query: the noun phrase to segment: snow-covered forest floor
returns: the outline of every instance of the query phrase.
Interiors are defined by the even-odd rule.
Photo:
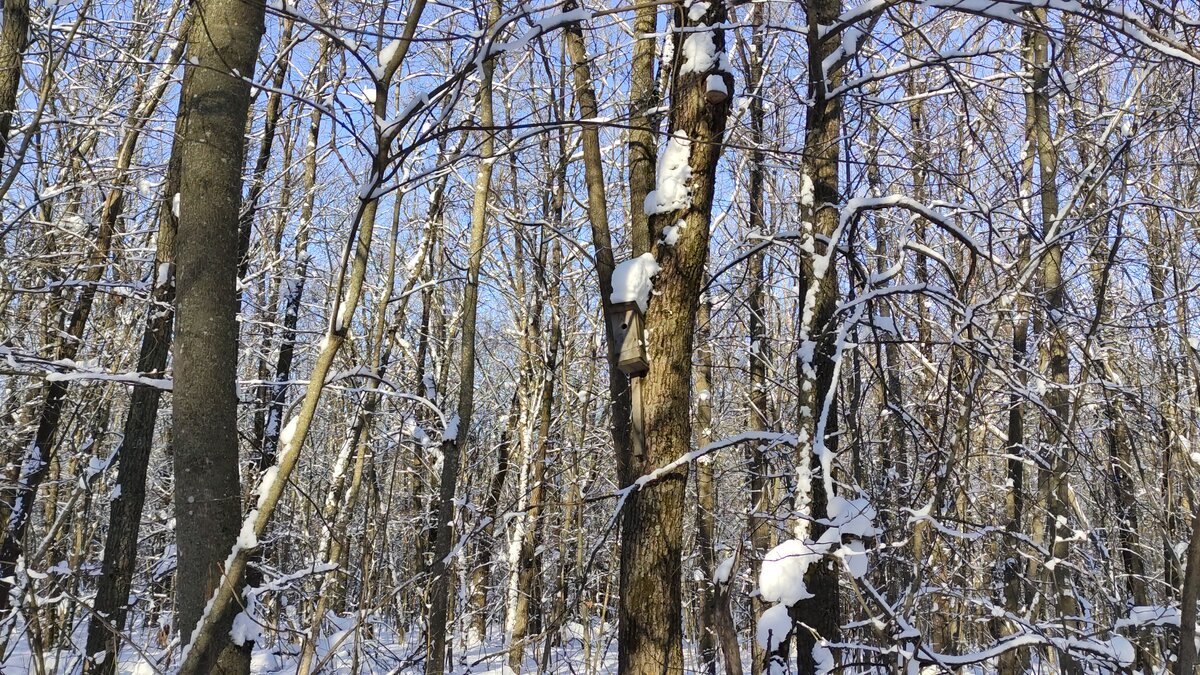
[[[334,629],[316,645],[317,672],[329,675],[412,675],[423,672],[423,648],[419,634],[402,639],[381,622],[349,617],[329,618]],[[525,649],[521,672],[554,675],[612,675],[618,672],[615,627],[595,624],[590,632],[580,623],[567,624],[549,647],[544,639]],[[22,627],[0,661],[0,671],[6,674],[77,675],[82,672],[82,648],[86,636],[81,627],[74,635],[71,644],[50,653],[33,654],[28,641],[19,637]],[[510,665],[511,646],[499,641],[477,642],[456,639],[452,641],[452,664],[449,675],[518,675]],[[127,644],[121,652],[115,675],[157,675],[174,672],[172,651],[178,644],[163,645],[161,631],[134,631],[135,644]],[[1171,668],[1138,669],[1115,664],[1133,661],[1132,646],[1126,641],[1095,641],[1085,647],[1101,657],[1085,667],[1084,672],[1095,675],[1123,673],[1145,675],[1169,675]],[[254,646],[251,659],[252,674],[297,673],[299,646],[278,641],[272,644]],[[915,661],[899,672],[927,675],[952,672],[958,675],[979,675],[996,672],[996,657],[959,667],[917,666]],[[1146,625],[1178,623],[1178,615],[1165,608],[1143,608],[1124,623],[1126,627],[1138,622]],[[684,673],[701,675],[709,672],[694,641],[684,640]],[[850,657],[845,665],[831,672],[866,675],[892,672],[875,666],[855,665]],[[1061,672],[1054,663],[1035,658],[1028,669],[1031,674],[1050,675]],[[751,649],[743,643],[741,653],[743,672],[750,672]],[[973,661],[987,655],[967,653],[958,658]],[[724,654],[718,663],[718,672],[724,672]]]
[[[354,630],[355,621],[346,620],[344,630],[334,632],[320,642],[315,653],[320,672],[329,675],[361,675],[410,674],[422,672],[421,655],[424,649],[417,640],[403,640],[383,629],[369,636]],[[586,641],[579,638],[582,627],[577,624],[564,631],[563,640],[544,653],[542,646],[527,648],[522,672],[561,675],[602,675],[616,672],[616,634],[595,633]],[[16,640],[9,647],[0,664],[3,674],[77,675],[83,668],[82,649],[85,633],[77,631],[73,646],[38,656],[32,653],[27,640]],[[514,672],[508,664],[510,651],[504,643],[462,644],[455,643],[451,675],[509,675]],[[134,637],[138,642],[137,648],[127,645],[118,659],[117,675],[156,675],[173,671],[168,649],[160,646],[154,633],[138,632]],[[297,672],[298,647],[277,645],[255,646],[251,660],[251,672],[257,674]],[[685,643],[689,672],[701,672],[693,644]]]

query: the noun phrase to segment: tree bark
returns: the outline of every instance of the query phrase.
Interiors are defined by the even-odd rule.
[[[89,624],[83,672],[101,675],[112,675],[115,671],[128,609],[128,598],[137,558],[138,535],[146,496],[146,478],[162,391],[153,387],[137,387],[133,391],[125,421],[121,446],[117,450],[117,485],[121,486],[121,494],[112,504],[100,578]],[[172,338],[175,289],[174,268],[177,221],[172,206],[174,195],[179,191],[181,158],[178,145],[174,145],[168,167],[167,176],[159,207],[159,229],[151,278],[153,282],[151,303],[149,307],[138,360],[138,371],[150,378],[165,374]],[[170,63],[178,63],[188,30],[186,26],[181,28],[181,39]],[[103,661],[97,661],[97,654],[104,654]]]
[[[1044,323],[1046,338],[1042,359],[1047,384],[1044,398],[1051,415],[1044,423],[1045,444],[1051,455],[1051,468],[1040,472],[1039,499],[1048,511],[1043,535],[1053,561],[1065,563],[1069,556],[1069,541],[1073,533],[1069,526],[1069,441],[1066,437],[1070,414],[1070,401],[1066,387],[1069,381],[1069,358],[1063,322],[1065,318],[1065,286],[1062,276],[1063,246],[1059,239],[1062,234],[1056,227],[1059,211],[1057,176],[1057,151],[1051,131],[1049,89],[1049,40],[1045,33],[1034,27],[1025,30],[1026,52],[1031,71],[1031,90],[1027,99],[1032,105],[1032,122],[1038,163],[1041,231],[1039,237],[1045,249],[1041,257],[1040,289],[1045,306]],[[1056,609],[1064,625],[1069,628],[1077,626],[1078,608],[1072,588],[1070,567],[1066,564],[1057,564],[1050,573]],[[1079,664],[1064,650],[1059,650],[1062,670],[1069,675],[1081,672]],[[1045,25],[1046,10],[1034,9],[1036,23]]]
[[[768,4],[753,4],[751,10],[752,33],[748,61],[748,88],[752,92],[749,111],[751,140],[749,184],[749,231],[766,235],[764,148],[765,143],[764,76],[763,62],[764,44],[762,25]],[[758,250],[750,256],[748,263],[751,286],[747,303],[749,342],[749,397],[748,430],[765,431],[770,428],[767,376],[770,357],[766,320],[766,283],[764,271],[765,250]],[[761,515],[770,507],[769,463],[760,446],[749,442],[745,447],[748,463],[749,500],[747,562],[751,569],[757,569],[770,546],[771,528],[769,521]],[[751,641],[751,673],[757,675],[761,672],[764,656],[762,647],[756,639]],[[756,595],[750,599],[750,626],[756,626],[767,605]],[[735,660],[740,661],[740,653]]]
[[[699,552],[698,570],[699,604],[699,634],[697,639],[703,671],[709,675],[717,675],[717,589],[719,582],[716,578],[717,566],[715,544],[716,530],[717,486],[712,457],[704,457],[696,462],[695,545]],[[713,418],[712,393],[710,389],[712,377],[712,348],[709,328],[711,304],[706,300],[701,302],[697,319],[701,344],[698,348],[698,363],[694,373],[696,432],[696,444],[701,447],[711,442]],[[740,654],[727,654],[726,658],[740,658]]]
[[[629,234],[634,254],[638,255],[650,250],[653,243],[649,220],[642,206],[645,197],[655,186],[656,140],[659,116],[653,112],[659,104],[655,73],[655,58],[658,5],[648,3],[639,6],[635,13],[632,27],[634,40],[629,90],[630,102],[628,145],[628,157],[630,196],[629,207]],[[576,64],[577,92],[579,74]]]
[[[707,259],[716,164],[719,159],[732,87],[732,75],[722,71],[722,58],[704,69],[682,67],[682,60],[676,60],[670,107],[670,140],[675,152],[686,146],[691,174],[688,196],[680,203],[648,209],[650,230],[658,241],[651,247],[660,267],[653,298],[645,317],[645,330],[651,364],[641,383],[645,418],[645,453],[631,459],[631,476],[640,476],[689,452],[692,434],[689,412],[694,332]],[[681,673],[683,668],[681,612],[681,551],[686,471],[677,469],[645,488],[630,494],[622,513],[621,569],[618,648],[620,673]],[[698,32],[708,32],[718,54],[725,52],[725,4],[712,2],[699,17],[680,6],[675,11],[675,53],[682,53],[683,40]],[[661,241],[668,226],[681,228],[673,245]],[[715,96],[718,82],[727,95]]]
[[[799,528],[816,541],[826,528],[819,522],[827,516],[827,500],[833,496],[832,456],[837,432],[836,394],[833,376],[836,326],[832,322],[838,291],[835,243],[832,238],[839,224],[839,149],[842,106],[839,98],[827,95],[827,86],[840,82],[840,66],[825,74],[823,62],[837,47],[837,35],[822,36],[821,26],[833,24],[840,11],[840,0],[814,0],[808,7],[808,55],[809,89],[803,164],[807,183],[811,181],[811,201],[802,217],[812,219],[804,224],[799,292],[802,300],[799,319],[799,436],[797,464],[800,471],[808,473],[809,495],[800,495]],[[840,627],[839,592],[836,568],[826,561],[810,566],[805,583],[813,597],[796,602],[790,614],[796,624],[795,635],[797,672],[804,674],[816,672],[812,650],[819,640],[836,640]]]
[[[30,27],[29,8],[29,0],[4,0],[3,15],[3,25],[0,29],[0,160],[5,155],[16,109],[16,104],[23,73],[23,60],[28,41]]]
[[[440,445],[443,457],[438,502],[437,531],[429,574],[432,580],[425,675],[443,675],[446,667],[446,644],[451,602],[450,591],[449,558],[453,544],[453,526],[460,457],[468,439],[474,404],[476,332],[480,273],[486,239],[495,143],[492,81],[495,61],[488,59],[480,65],[478,125],[483,129],[479,153],[481,159],[476,179],[474,200],[472,208],[466,284],[463,292],[461,326],[460,378],[456,416]],[[488,28],[496,26],[500,18],[501,2],[494,0],[489,11]]]
[[[612,278],[615,260],[608,217],[603,163],[597,125],[585,124],[580,132],[587,188],[587,208],[602,308],[606,317],[611,306]],[[606,339],[609,370],[609,394],[611,410],[611,431],[616,459],[618,480],[624,484],[629,476],[628,468],[631,451],[630,423],[631,403],[629,378],[617,368],[618,348],[610,337]],[[564,28],[564,39],[568,55],[571,60],[574,92],[581,120],[597,119],[599,112],[592,74],[581,27],[577,22]],[[640,190],[631,183],[631,202],[638,203],[645,198],[645,190],[639,198],[635,193]],[[569,11],[577,7],[575,0],[566,0],[563,11]],[[650,13],[656,11],[654,7],[649,7]]]
[[[236,282],[239,262],[238,228],[250,86],[264,25],[265,6],[261,1],[203,0],[195,7],[206,28],[189,35],[189,86],[181,92],[182,134],[175,142],[181,146],[180,189],[178,197],[177,276],[178,327],[175,348],[175,377],[173,401],[176,537],[179,551],[176,588],[178,628],[185,641],[200,620],[208,600],[221,582],[240,588],[241,576],[227,578],[223,562],[239,536],[241,521],[236,384],[238,341]],[[206,672],[246,673],[249,669],[249,645],[236,646],[228,634],[237,608],[231,605],[212,618],[218,630],[208,649],[196,655]]]
[[[563,305],[560,291],[563,268],[562,245],[556,240],[551,243],[555,228],[562,228],[566,185],[566,164],[568,160],[566,148],[562,147],[562,157],[558,161],[546,210],[544,222],[553,226],[544,225],[537,260],[538,305],[533,309],[540,315],[542,303],[552,302],[548,343],[543,347],[538,329],[533,331],[530,349],[538,351],[531,371],[536,375],[532,382],[540,384],[537,437],[534,451],[528,462],[528,495],[525,512],[518,515],[520,539],[514,580],[515,586],[510,588],[511,633],[510,640],[514,648],[509,654],[509,666],[520,673],[523,661],[525,640],[532,634],[541,589],[540,570],[541,555],[538,551],[542,534],[543,509],[546,495],[545,475],[555,400],[555,371],[559,363],[559,350],[563,337],[562,321],[559,313]],[[547,274],[547,247],[552,248],[549,269]]]
[[[1179,637],[1180,641],[1177,652],[1177,661],[1174,671],[1176,675],[1190,675],[1195,672],[1197,651],[1195,641],[1197,618],[1197,603],[1200,598],[1200,511],[1193,514],[1191,532],[1188,546],[1181,601],[1181,619]],[[1194,352],[1190,357],[1197,358]]]

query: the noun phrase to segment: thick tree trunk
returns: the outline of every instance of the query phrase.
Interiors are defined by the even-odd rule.
[[[660,100],[655,77],[655,59],[658,6],[648,3],[637,7],[633,22],[634,41],[629,89],[630,103],[628,145],[628,159],[630,192],[629,235],[635,256],[650,250],[653,243],[648,216],[642,207],[646,195],[654,189],[658,123],[660,118],[655,112]],[[579,60],[576,60],[576,89],[579,90]],[[592,86],[589,78],[587,87]]]
[[[640,476],[685,454],[691,447],[690,394],[694,332],[707,259],[716,164],[720,156],[733,76],[722,70],[723,58],[706,65],[677,59],[672,88],[668,155],[675,161],[685,153],[691,176],[686,197],[670,200],[669,191],[645,202],[655,243],[652,249],[660,269],[645,318],[646,339],[651,365],[641,384],[645,419],[645,453],[631,459],[631,476]],[[676,470],[645,488],[630,494],[622,514],[619,644],[619,670],[623,673],[681,673],[683,666],[681,612],[681,555],[686,471]],[[700,16],[679,6],[676,11],[675,54],[683,54],[682,41],[705,32],[719,55],[725,51],[725,5],[712,2]],[[672,166],[665,168],[674,180],[679,168]]]
[[[1175,675],[1189,675],[1195,673],[1197,654],[1195,639],[1197,620],[1197,603],[1200,599],[1200,512],[1193,513],[1192,526],[1186,558],[1181,603],[1180,643],[1177,652],[1177,661],[1174,671]],[[1192,353],[1191,358],[1196,358],[1196,354]]]
[[[837,420],[833,357],[836,328],[832,322],[838,291],[833,235],[839,223],[839,144],[841,140],[841,99],[827,95],[827,85],[836,85],[840,78],[840,67],[825,74],[823,62],[838,47],[837,35],[823,36],[820,26],[832,24],[840,11],[840,0],[815,0],[808,7],[809,106],[807,110],[804,155],[805,186],[811,181],[811,203],[802,206],[802,216],[812,220],[803,224],[805,256],[801,259],[799,335],[801,346],[798,362],[799,380],[799,417],[798,470],[808,474],[809,495],[799,495],[799,526],[810,539],[817,540],[826,528],[819,521],[827,516],[827,502],[833,495],[832,456],[835,450]],[[825,563],[810,566],[805,583],[813,597],[799,601],[791,607],[795,630],[797,672],[804,674],[815,672],[813,649],[819,640],[836,640],[840,627],[839,593],[836,567]]]
[[[263,27],[265,6],[261,1],[203,0],[197,7],[207,29],[190,34],[188,87],[181,92],[182,134],[175,140],[181,147],[177,265],[177,329],[173,399],[176,536],[179,554],[177,573],[177,626],[186,643],[220,582],[240,589],[242,578],[225,578],[224,560],[238,539],[241,525],[236,379],[238,352],[237,298],[238,228],[250,86],[244,78],[252,77]],[[218,630],[208,649],[197,655],[204,671],[237,673],[249,671],[249,645],[236,646],[228,635],[237,607],[229,606],[212,618]]]
[[[30,31],[29,0],[4,0],[3,13],[3,25],[0,29],[0,160],[6,153],[23,71],[23,61]]]
[[[180,675],[195,675],[206,671],[205,656],[230,635],[222,621],[233,613],[241,586],[232,583],[244,574],[248,560],[261,535],[265,532],[290,476],[295,469],[322,396],[327,376],[340,349],[347,337],[353,316],[362,295],[379,202],[377,198],[364,197],[353,217],[350,236],[343,251],[342,263],[334,289],[329,322],[322,338],[309,380],[298,410],[281,432],[281,447],[277,463],[257,487],[257,503],[242,525],[235,545],[229,549],[224,577],[229,581],[216,588],[201,623],[191,635],[180,668]],[[405,59],[425,6],[424,0],[415,0],[406,17],[402,41],[376,78],[377,90],[374,112],[377,117],[385,119],[387,111],[388,84]],[[389,161],[389,144],[377,127],[375,141],[379,152],[373,156],[371,176],[376,179],[382,176]],[[236,227],[232,254],[236,256]]]

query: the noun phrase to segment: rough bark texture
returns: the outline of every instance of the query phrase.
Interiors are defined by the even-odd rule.
[[[16,107],[17,96],[21,81],[24,52],[28,44],[29,28],[29,0],[4,0],[3,17],[3,25],[0,29],[0,160],[5,156]]]
[[[808,536],[818,540],[824,529],[819,520],[827,517],[827,503],[832,491],[833,479],[825,469],[833,463],[822,461],[823,453],[833,453],[838,415],[834,405],[825,405],[834,401],[833,362],[835,326],[831,325],[838,294],[837,269],[831,239],[839,223],[839,199],[838,168],[841,125],[841,99],[826,95],[826,84],[836,84],[840,79],[839,67],[825,75],[822,62],[837,47],[837,34],[821,37],[820,25],[831,25],[840,11],[840,0],[814,0],[808,7],[809,106],[807,111],[803,169],[812,184],[811,222],[805,222],[804,249],[813,251],[801,259],[800,296],[803,300],[799,316],[801,339],[809,344],[802,347],[798,367],[800,382],[800,437],[797,460],[800,471],[809,470],[811,487],[806,507],[797,515],[808,522]],[[829,560],[810,566],[805,582],[813,597],[797,602],[792,608],[795,630],[797,672],[806,674],[816,672],[812,649],[821,640],[836,640],[840,625],[837,569]],[[817,257],[824,257],[824,264],[817,265]]]
[[[705,276],[716,165],[720,155],[729,98],[709,99],[706,83],[710,75],[721,78],[727,91],[732,91],[732,76],[716,71],[686,72],[677,66],[671,94],[670,133],[684,135],[689,143],[690,197],[682,208],[652,215],[648,224],[656,239],[681,220],[686,224],[674,246],[658,243],[653,248],[661,270],[655,282],[656,293],[646,315],[646,333],[651,366],[642,383],[645,423],[645,454],[631,458],[632,476],[642,475],[687,453],[691,447],[690,401],[693,342],[701,290]],[[682,673],[681,580],[681,555],[686,470],[677,470],[643,489],[631,494],[623,510],[619,630],[619,668],[622,673]],[[681,6],[676,11],[676,53],[680,53],[684,31],[709,30],[718,53],[725,50],[725,6],[714,2],[701,17],[692,20]]]
[[[223,579],[223,564],[239,535],[241,523],[236,387],[238,325],[234,317],[237,305],[238,229],[246,126],[250,100],[248,78],[252,76],[264,25],[264,5],[261,1],[201,0],[195,8],[202,29],[190,34],[188,87],[181,93],[182,119],[181,156],[177,250],[177,329],[173,405],[176,536],[179,550],[176,588],[178,628],[185,642],[200,618],[209,599]],[[204,672],[248,672],[250,645],[234,646],[228,634],[237,607],[228,605],[215,619],[216,639],[198,656]],[[241,578],[227,578],[224,583],[240,588]]]
[[[97,591],[89,624],[84,672],[108,675],[115,672],[120,645],[119,636],[125,627],[129,594],[137,556],[138,535],[146,494],[146,477],[162,390],[150,387],[134,388],[124,426],[122,443],[117,452],[117,482],[122,488],[119,498],[113,501]],[[160,376],[165,372],[172,339],[175,286],[172,272],[175,249],[176,220],[170,203],[179,186],[179,155],[173,151],[159,213],[159,230],[152,274],[155,284],[138,359],[138,371],[150,377]],[[96,663],[93,657],[100,652],[106,655],[102,662]]]
[[[1174,672],[1178,675],[1187,675],[1195,672],[1197,650],[1194,638],[1197,620],[1197,602],[1200,598],[1200,512],[1193,513],[1192,526],[1187,552],[1182,593],[1181,608],[1180,640],[1177,652],[1177,661]],[[1196,358],[1195,352],[1191,357]]]
[[[634,41],[630,85],[630,106],[628,148],[629,180],[630,189],[629,208],[630,239],[635,255],[649,251],[653,243],[650,223],[642,206],[645,196],[655,187],[656,135],[659,117],[652,112],[659,104],[655,75],[655,58],[656,40],[654,36],[657,27],[658,7],[647,3],[636,10],[633,22]]]

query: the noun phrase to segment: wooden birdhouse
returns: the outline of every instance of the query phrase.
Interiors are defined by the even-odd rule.
[[[648,371],[649,365],[645,341],[643,316],[640,308],[636,302],[624,302],[611,305],[607,317],[611,338],[618,354],[618,368],[629,377],[640,377]]]

